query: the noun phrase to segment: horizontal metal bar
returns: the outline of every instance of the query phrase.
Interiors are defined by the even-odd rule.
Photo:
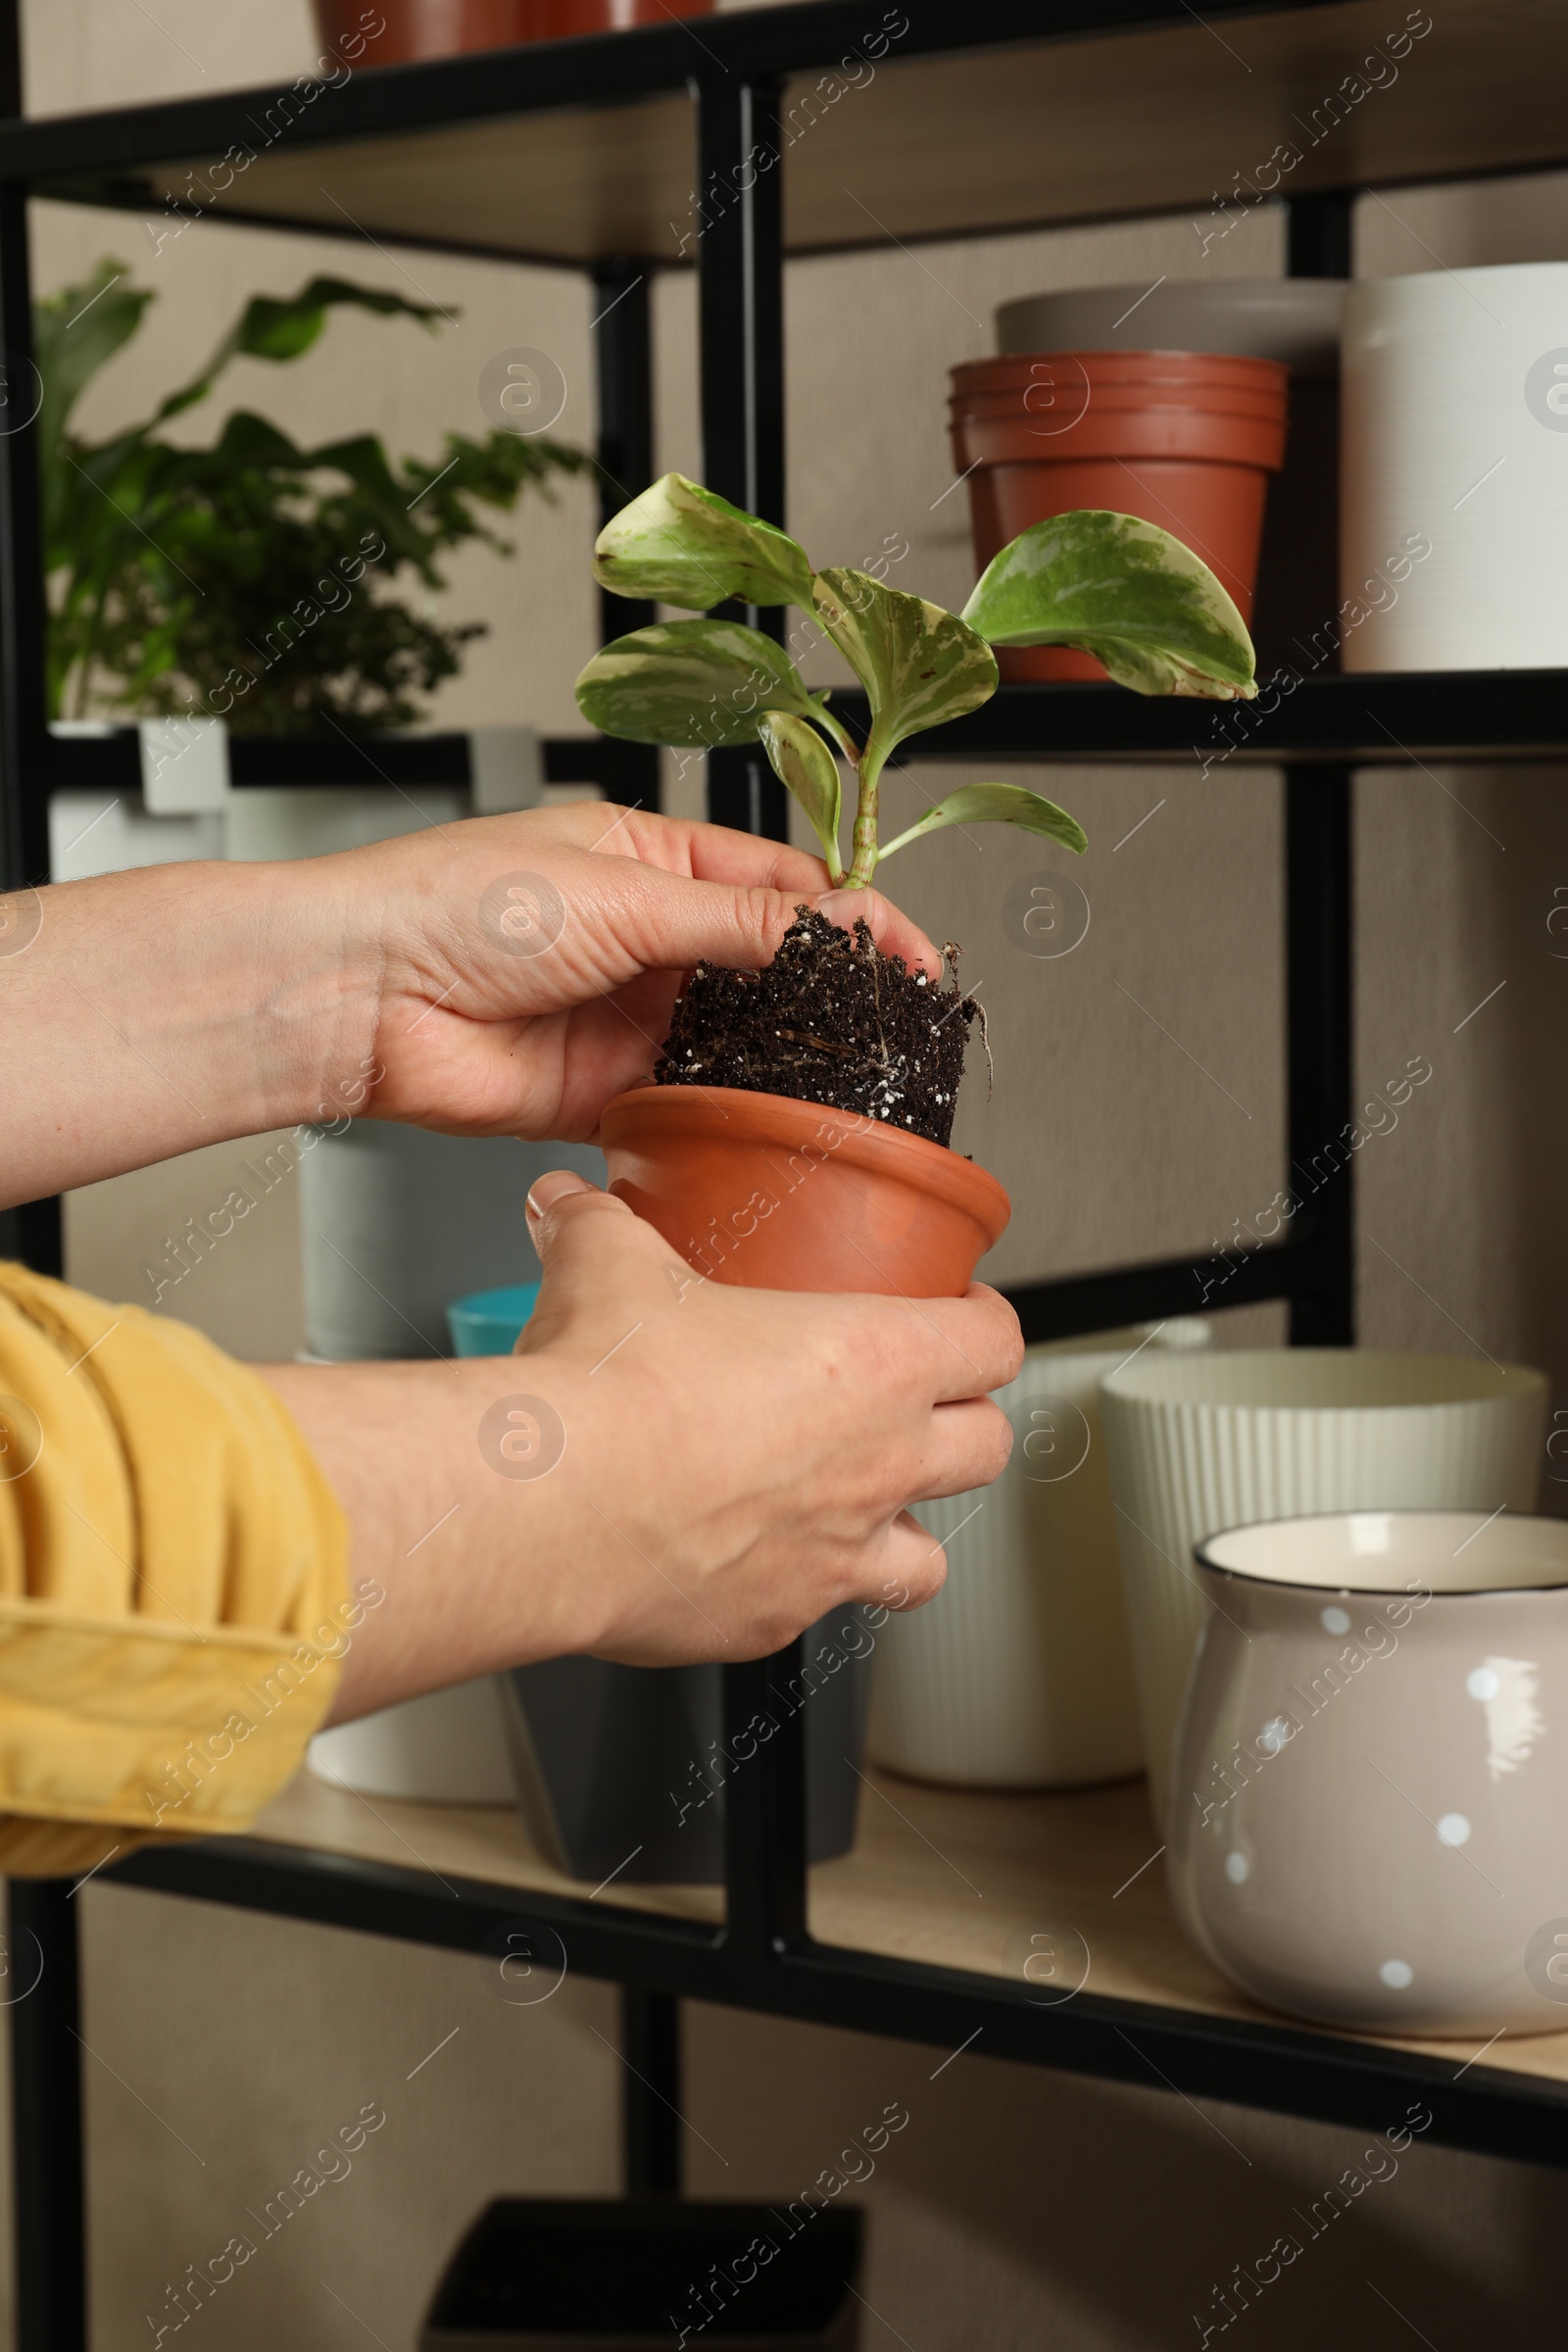
[[[0,183],[76,172],[96,174],[272,141],[261,127],[273,111],[283,116],[289,145],[318,146],[449,123],[634,102],[642,97],[684,92],[700,60],[691,31],[674,22],[572,40],[549,41],[411,65],[352,69],[343,81],[326,80],[307,105],[292,96],[298,84],[11,123],[0,126]],[[1100,37],[1192,23],[1184,0],[972,0],[959,12],[946,0],[903,0],[907,28],[898,35],[899,58],[1069,38]],[[828,67],[863,43],[869,30],[863,0],[799,0],[797,5],[706,19],[699,47],[722,74],[753,81]],[[1312,15],[1335,6],[1339,0],[1212,0],[1209,17]]]
[[[1568,668],[1505,672],[1395,674],[1308,679],[1275,711],[1256,716],[1256,705],[1204,705],[1183,698],[1141,698],[1109,684],[1007,684],[980,710],[901,747],[900,759],[1055,760],[1160,759],[1191,760],[1196,772],[1213,774],[1232,761],[1397,765],[1412,759],[1558,760],[1568,756]],[[467,784],[467,737],[460,732],[364,737],[230,737],[231,775],[235,785]],[[659,758],[653,747],[588,734],[545,740],[546,775],[553,781],[598,781],[617,798],[634,798]],[[139,789],[137,732],[122,727],[101,736],[50,736],[47,772],[52,788]],[[835,692],[833,709],[853,726],[868,723],[863,695]]]
[[[390,734],[360,738],[230,736],[228,747],[231,784],[237,788],[279,787],[303,788],[445,786],[466,789],[471,782],[469,740],[466,733]],[[612,797],[655,806],[659,768],[658,748],[592,734],[543,740],[544,772],[547,782],[597,782]],[[100,736],[50,735],[47,765],[49,788],[138,792],[141,784],[139,741],[135,728],[121,728]]]
[[[1265,680],[1254,703],[1207,703],[1181,697],[1142,698],[1113,685],[1074,683],[1006,684],[981,710],[900,746],[899,760],[1124,760],[1143,758],[1189,762],[1200,779],[1238,763],[1323,760],[1359,765],[1449,759],[1560,760],[1568,746],[1568,670],[1535,670],[1305,676],[1276,701],[1277,680]],[[863,695],[834,691],[832,710],[862,735],[869,720]]]
[[[727,1946],[722,1932],[688,1920],[432,1875],[245,1838],[147,1847],[103,1875],[119,1883],[477,1954],[501,1951],[508,1929],[533,1931],[543,1958],[562,1947],[557,1965],[583,1975],[735,2007],[998,2058],[1375,2130],[1398,2126],[1413,2101],[1431,2111],[1430,2137],[1444,2144],[1558,2168],[1568,2167],[1568,2094],[1558,2085],[1472,2064],[1457,2074],[1447,2057],[1418,2055],[1261,2019],[1244,2020],[1089,1994],[1048,2004],[1026,1981],[962,1972],[820,1944],[768,1952]]]
[[[1069,1338],[1133,1322],[1199,1313],[1277,1299],[1294,1300],[1317,1295],[1334,1282],[1338,1264],[1328,1241],[1306,1228],[1285,1241],[1261,1248],[1234,1249],[1197,1259],[1173,1258],[1025,1285],[1004,1286],[1004,1294],[1018,1314],[1026,1343],[1033,1344]]]

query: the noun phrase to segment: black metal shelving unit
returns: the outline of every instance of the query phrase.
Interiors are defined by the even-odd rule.
[[[0,17],[0,328],[8,381],[21,381],[30,346],[27,205],[38,197],[345,235],[343,189],[356,226],[380,239],[581,270],[596,281],[602,456],[628,491],[653,470],[648,282],[661,268],[698,270],[705,478],[740,504],[784,520],[783,285],[786,256],[1207,206],[1385,31],[1373,0],[1216,0],[1201,19],[1180,0],[920,0],[888,10],[829,0],[427,65],[355,72],[337,88],[253,91],[59,120],[22,121],[16,0]],[[1026,1982],[818,1942],[808,1931],[803,1747],[795,1716],[727,1788],[725,1916],[712,1925],[616,1903],[461,1880],[254,1838],[145,1849],[105,1874],[118,1882],[472,1953],[504,1928],[562,1939],[574,1968],[624,1986],[627,2188],[678,2191],[679,1999],[699,1998],[956,2048],[978,2032],[984,2053],[1344,2123],[1382,2124],[1395,2098],[1421,2096],[1448,2144],[1553,2165],[1568,2163],[1568,2092],[1542,2077],[1272,2023],[1084,1993],[1048,2007]],[[1284,768],[1288,1152],[1305,1166],[1352,1116],[1351,768],[1418,757],[1519,759],[1568,755],[1568,672],[1309,677],[1239,724],[1234,710],[1080,686],[1012,687],[942,738],[942,758],[1229,760]],[[1564,165],[1568,19],[1553,0],[1515,0],[1504,40],[1485,0],[1448,0],[1402,81],[1305,153],[1289,188],[1289,269],[1301,275],[1345,271],[1359,188]],[[21,2342],[27,2352],[79,2352],[85,2341],[75,1910],[65,1883],[15,1884],[9,1896],[12,1963],[42,1968],[36,1992],[12,2006]],[[134,738],[53,739],[44,723],[37,454],[27,428],[0,434],[0,886],[46,878],[48,795],[71,784],[135,787]],[[1353,1340],[1351,1181],[1342,1172],[1298,1216],[1289,1242],[1254,1250],[1227,1281],[1227,1304],[1287,1299],[1295,1343]],[[234,743],[234,783],[466,782],[466,739],[434,735],[351,747]],[[1175,1260],[1086,1273],[1013,1293],[1031,1340],[1189,1308],[1194,1266]],[[782,836],[782,790],[744,750],[711,759],[709,806],[720,820]],[[634,746],[565,741],[547,748],[548,771],[648,800],[658,773]],[[0,1220],[0,1243],[46,1269],[59,1265],[58,1205],[44,1201]],[[744,1726],[787,1658],[726,1670],[726,1721]],[[220,189],[215,158],[251,157]]]

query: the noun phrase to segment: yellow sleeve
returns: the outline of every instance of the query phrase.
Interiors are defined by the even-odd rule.
[[[0,1263],[0,1871],[12,1876],[73,1873],[158,1837],[242,1831],[293,1773],[335,1692],[340,1659],[364,1611],[347,1591],[348,1527],[290,1415],[263,1381],[188,1327],[130,1305],[111,1306],[17,1265]]]

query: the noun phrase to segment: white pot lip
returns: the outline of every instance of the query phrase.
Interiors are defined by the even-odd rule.
[[[1139,1384],[1156,1368],[1172,1381],[1186,1378],[1193,1359],[1200,1357],[1204,1367],[1224,1367],[1227,1361],[1300,1364],[1355,1358],[1361,1363],[1463,1365],[1472,1375],[1478,1368],[1474,1357],[1440,1351],[1348,1348],[1300,1348],[1283,1347],[1252,1349],[1167,1349],[1140,1355],[1141,1371],[1127,1375],[1122,1367],[1103,1381],[1102,1396],[1151,1412],[1205,1411],[1305,1417],[1400,1412],[1434,1413],[1508,1403],[1549,1389],[1548,1375],[1539,1367],[1508,1361],[1495,1366],[1503,1385],[1488,1386],[1477,1395],[1370,1400],[1296,1401],[1258,1397],[1149,1393]]]
[[[1208,1546],[1234,1535],[1363,1516],[1396,1519],[1446,1519],[1462,1522],[1479,1519],[1474,1536],[1493,1522],[1475,1511],[1447,1507],[1392,1506],[1371,1511],[1330,1510],[1312,1513],[1291,1513],[1268,1519],[1237,1523],[1198,1541],[1193,1547],[1194,1562],[1206,1574],[1270,1592],[1321,1594],[1332,1597],[1351,1597],[1373,1603],[1409,1597],[1406,1586],[1368,1587],[1348,1583],[1328,1584],[1257,1575],[1208,1557]],[[1428,1602],[1474,1597],[1531,1596],[1568,1591],[1568,1521],[1539,1512],[1506,1512],[1511,1526],[1551,1530],[1564,1544],[1563,1576],[1549,1583],[1464,1586],[1428,1591]]]

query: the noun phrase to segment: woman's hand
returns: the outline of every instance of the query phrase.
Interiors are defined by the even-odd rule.
[[[800,902],[820,903],[845,927],[863,912],[882,946],[938,976],[941,964],[930,943],[876,891],[830,892],[825,866],[795,849],[746,835],[584,802],[559,810],[443,828],[444,846],[422,835],[381,845],[375,853],[382,924],[377,1014],[369,1052],[376,1076],[368,1113],[456,1133],[594,1141],[603,1105],[653,1066],[682,977],[701,957],[729,967],[760,968],[771,960]],[[365,869],[356,867],[350,888],[364,889]]]
[[[842,923],[864,911],[881,945],[936,973],[932,946],[877,893],[829,893],[825,867],[801,853],[740,833],[589,804],[442,826],[337,856],[272,864],[188,863],[98,878],[0,900],[0,1098],[8,1106],[0,1163],[0,1207],[212,1144],[297,1123],[367,1114],[462,1134],[592,1139],[605,1102],[652,1067],[682,975],[700,959],[754,968],[770,960],[801,900],[823,905]]]
[[[351,1517],[354,1575],[387,1589],[353,1640],[335,1713],[340,1720],[442,1685],[540,1657],[582,1652],[648,1665],[768,1655],[829,1609],[853,1600],[913,1607],[939,1590],[947,1568],[942,1548],[906,1512],[907,1502],[987,1485],[1005,1464],[1011,1436],[986,1393],[1015,1376],[1022,1356],[1016,1317],[998,1294],[975,1285],[963,1299],[845,1298],[748,1291],[700,1280],[623,1204],[564,1173],[536,1184],[529,1218],[545,1271],[540,1302],[516,1356],[445,1365],[281,1366],[266,1372],[294,1413]]]

